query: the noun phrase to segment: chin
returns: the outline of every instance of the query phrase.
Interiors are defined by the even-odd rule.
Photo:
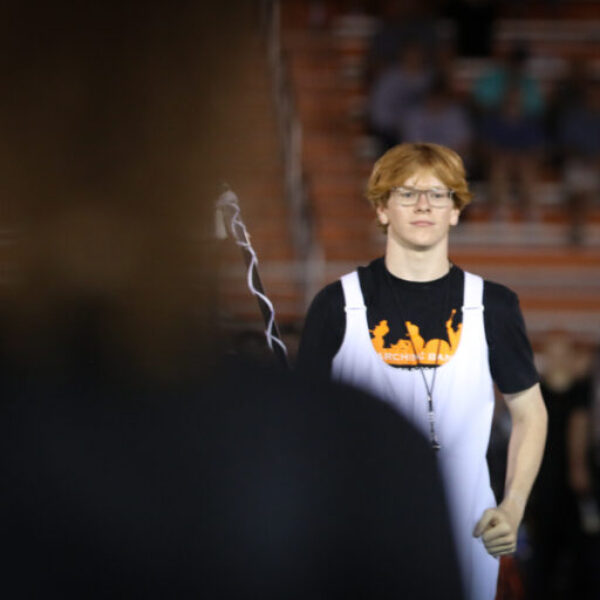
[[[429,250],[438,246],[444,243],[444,240],[438,238],[432,239],[430,236],[416,237],[405,239],[401,242],[403,246],[415,250],[420,251],[424,251]]]
[[[405,235],[400,235],[394,231],[393,238],[397,244],[408,249],[423,251],[430,249],[444,243],[445,237],[444,235],[440,235],[440,231],[423,230],[425,231],[410,231]],[[387,235],[390,235],[389,230]]]
[[[411,246],[423,248],[423,249],[432,247],[438,245],[440,242],[440,240],[427,235],[421,236],[414,236],[406,240]]]

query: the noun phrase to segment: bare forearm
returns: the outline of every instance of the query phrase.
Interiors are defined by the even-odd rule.
[[[527,500],[540,466],[545,443],[547,424],[547,414],[538,384],[520,393],[504,396],[513,422],[509,444],[505,496],[499,507],[486,510],[476,525],[473,533],[474,537],[481,537],[488,552],[495,557],[514,553],[517,547],[518,531]]]
[[[501,506],[507,510],[520,522],[532,487],[540,467],[545,445],[547,426],[547,415],[539,387],[535,386],[519,395],[507,396],[506,400],[513,420],[512,431],[509,442],[507,468],[504,497]]]

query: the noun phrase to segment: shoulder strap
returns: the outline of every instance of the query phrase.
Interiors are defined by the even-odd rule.
[[[345,311],[347,312],[351,310],[365,310],[366,308],[357,271],[354,271],[341,277],[341,281],[345,300]]]
[[[464,285],[464,291],[463,310],[484,310],[483,299],[483,279],[479,276],[466,271],[464,273],[465,280]]]

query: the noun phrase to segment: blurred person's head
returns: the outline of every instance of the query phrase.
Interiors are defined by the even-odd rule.
[[[590,358],[588,349],[580,343],[572,333],[564,330],[553,330],[546,333],[541,342],[539,350],[539,369],[543,380],[548,386],[557,391],[561,391],[569,387],[573,381],[585,375],[590,363]]]
[[[401,46],[398,51],[398,64],[405,70],[409,72],[420,72],[427,68],[427,54],[422,43],[413,41],[409,41]]]
[[[219,346],[212,316],[214,260],[210,235],[212,205],[227,167],[231,146],[228,142],[245,116],[233,99],[241,97],[239,78],[244,69],[242,47],[249,19],[243,1],[236,12],[215,2],[201,3],[185,1],[173,6],[151,1],[143,6],[125,3],[82,3],[62,0],[50,3],[13,3],[5,7],[2,55],[5,91],[0,108],[3,197],[0,213],[3,228],[15,241],[8,249],[1,292],[2,351],[25,363],[59,369],[73,359],[141,369],[152,375],[177,371],[190,347]]]
[[[526,42],[520,41],[514,41],[507,49],[505,56],[505,63],[510,73],[514,76],[519,76],[525,68],[530,55],[530,51]]]
[[[448,81],[444,76],[437,76],[434,80],[425,98],[425,101],[428,107],[434,111],[439,109],[445,107],[452,98],[452,91]]]

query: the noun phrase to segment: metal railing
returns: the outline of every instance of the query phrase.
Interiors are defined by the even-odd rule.
[[[300,263],[299,276],[304,287],[305,305],[312,297],[323,269],[322,252],[315,236],[308,199],[302,159],[302,126],[298,113],[281,40],[281,27],[280,0],[261,0],[261,24],[266,39],[268,59],[272,79],[284,167],[285,189],[286,201],[289,207],[290,228],[295,251]]]

